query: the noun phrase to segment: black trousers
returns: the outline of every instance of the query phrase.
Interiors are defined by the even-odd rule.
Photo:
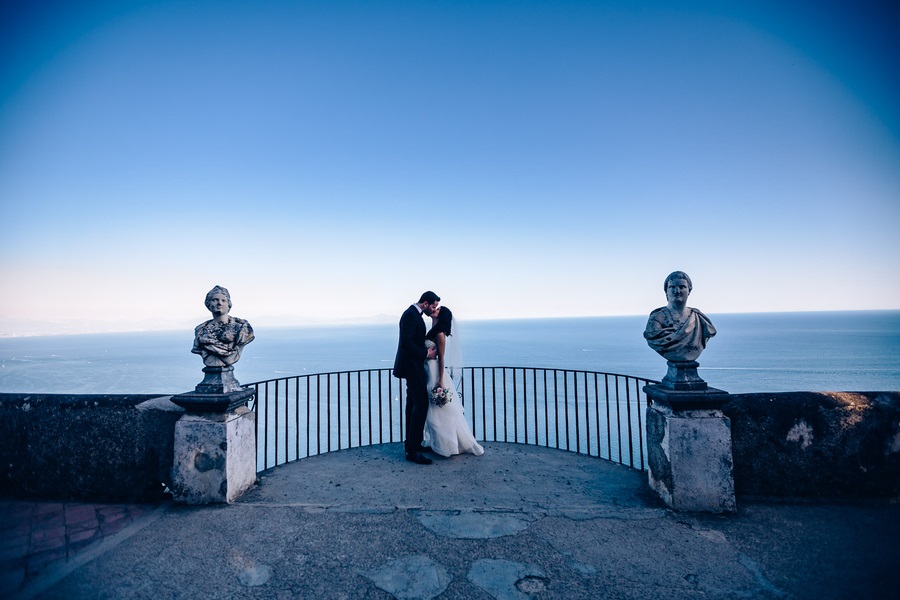
[[[429,402],[428,398],[426,373],[423,365],[422,369],[406,379],[407,385],[407,397],[405,410],[406,424],[405,450],[408,455],[419,451],[423,440],[424,428],[427,416]]]

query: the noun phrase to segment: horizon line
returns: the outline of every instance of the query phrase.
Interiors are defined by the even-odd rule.
[[[46,322],[58,325],[60,329],[43,332],[24,332],[12,333],[0,332],[0,339],[6,339],[128,333],[161,333],[193,330],[193,326],[178,327],[174,326],[164,326],[160,328],[149,328],[140,326],[102,329],[87,329],[78,331],[66,330],[66,326],[113,324],[122,321],[75,320]],[[279,318],[289,319],[296,322],[284,325],[280,325],[268,323],[253,327],[258,330],[324,327],[338,327],[365,324],[386,324],[400,318],[398,316],[381,313],[362,317],[352,317],[337,319],[295,316]],[[466,322],[505,321],[564,320],[645,317],[643,313],[560,316],[508,317],[476,317],[464,319]],[[709,315],[815,314],[838,313],[881,313],[900,312],[900,308],[886,308],[882,309],[836,309],[799,311],[795,310],[741,311],[710,312]],[[276,317],[261,316],[257,319],[268,321]],[[20,322],[41,323],[25,319]]]

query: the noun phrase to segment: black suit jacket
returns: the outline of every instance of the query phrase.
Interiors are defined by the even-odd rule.
[[[426,326],[416,305],[411,305],[402,315],[399,324],[399,342],[393,370],[393,375],[398,378],[409,378],[420,373],[424,376],[424,365],[427,355],[425,344]]]

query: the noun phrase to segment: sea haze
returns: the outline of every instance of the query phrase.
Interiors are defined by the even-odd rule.
[[[731,314],[710,315],[718,331],[700,358],[701,376],[713,386],[734,393],[777,391],[874,391],[900,390],[900,311]],[[189,391],[202,379],[202,360],[191,352],[193,331],[183,331],[57,336],[0,339],[0,392],[49,393],[178,393]],[[666,362],[648,347],[642,337],[646,316],[486,321],[465,321],[461,314],[458,333],[467,366],[541,367],[608,372],[658,379],[666,373]],[[399,332],[396,324],[281,328],[256,328],[256,340],[247,346],[234,372],[242,384],[299,374],[392,367]]]

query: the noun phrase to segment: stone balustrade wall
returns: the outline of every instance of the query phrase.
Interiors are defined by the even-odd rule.
[[[0,394],[0,494],[7,497],[94,501],[150,500],[161,496],[164,485],[171,485],[175,423],[185,412],[166,397],[143,395],[74,395]],[[797,392],[735,395],[722,409],[731,420],[736,495],[813,498],[900,498],[900,392],[832,393]]]
[[[794,392],[734,395],[722,410],[731,419],[735,490],[736,495],[809,498],[900,498],[900,392]]]
[[[69,395],[47,394],[0,394],[0,495],[9,497],[72,501],[149,501],[160,498],[171,480],[175,423],[185,412],[165,397],[154,395]]]

